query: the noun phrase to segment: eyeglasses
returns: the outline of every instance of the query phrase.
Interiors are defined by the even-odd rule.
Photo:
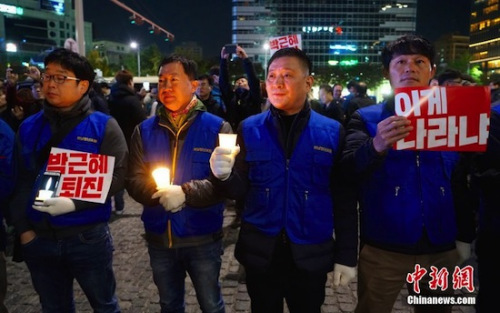
[[[58,84],[63,84],[67,79],[72,80],[74,80],[78,82],[82,80],[77,78],[63,75],[49,75],[44,73],[44,74],[41,75],[41,81],[44,82],[48,82],[51,80]]]

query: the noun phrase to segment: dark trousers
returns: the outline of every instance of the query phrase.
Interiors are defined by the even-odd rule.
[[[115,206],[115,210],[118,211],[123,211],[125,206],[124,197],[125,189],[118,191],[114,196]]]
[[[283,300],[285,299],[290,313],[320,313],[325,297],[325,285],[327,278],[327,273],[308,272],[297,268],[294,263],[289,245],[279,243],[275,251],[270,268],[264,271],[260,269],[256,269],[249,266],[245,267],[247,290],[251,300],[251,310],[255,313],[274,313],[283,312],[284,307]]]
[[[476,311],[477,313],[490,312],[495,306],[493,305],[498,305],[498,284],[500,281],[500,271],[498,271],[498,264],[497,249],[500,239],[500,235],[481,232],[478,235],[476,242],[476,251],[478,267],[479,289],[477,298]]]

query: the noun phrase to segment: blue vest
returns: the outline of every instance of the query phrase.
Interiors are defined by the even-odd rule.
[[[57,216],[52,216],[48,214],[32,209],[32,205],[40,184],[39,178],[46,170],[46,164],[40,170],[39,175],[35,182],[31,197],[26,209],[28,218],[35,223],[40,222],[45,218],[54,226],[72,226],[92,224],[108,221],[111,213],[111,201],[107,199],[106,203],[95,206],[88,210],[81,210]],[[110,117],[100,112],[94,112],[87,117],[68,134],[57,147],[61,148],[91,153],[99,153],[101,144],[104,137],[106,125]],[[24,121],[19,130],[19,135],[22,145],[22,149],[21,153],[24,165],[29,171],[35,171],[37,166],[36,163],[36,157],[52,135],[48,121],[43,116],[43,112],[39,112]]]
[[[454,243],[457,232],[455,217],[455,212],[451,187],[451,177],[460,156],[457,152],[416,151],[405,150],[399,151],[390,149],[380,167],[361,181],[361,186],[359,200],[361,235],[366,242],[397,245],[415,244],[422,236],[422,231],[424,226],[431,242],[436,245],[441,245]],[[384,103],[363,108],[359,112],[371,137],[375,136],[378,123],[393,114]]]
[[[209,161],[212,151],[216,147],[218,135],[224,120],[207,112],[199,112],[193,123],[189,127],[177,163],[173,184],[180,185],[191,180],[204,179],[210,176],[210,166]],[[166,212],[162,205],[144,207],[142,218],[146,231],[162,235],[167,229],[167,223],[171,223],[171,229],[177,237],[183,237],[196,236],[214,233],[222,229],[223,217],[223,202],[215,205],[202,208],[194,208],[187,206],[177,213]],[[146,167],[152,170],[160,166],[165,166],[172,170],[172,153],[168,130],[159,125],[157,116],[148,119],[140,124],[140,129],[144,152],[144,162]]]
[[[14,176],[13,153],[14,147],[15,133],[7,123],[0,119],[0,206],[2,203],[11,193],[15,185]],[[2,212],[0,212],[0,221],[2,216]]]
[[[262,232],[270,236],[275,236],[284,228],[291,241],[297,244],[316,244],[332,240],[334,220],[333,215],[333,204],[330,183],[334,161],[334,157],[339,151],[339,123],[311,111],[310,118],[300,136],[290,159],[288,161],[278,138],[278,133],[273,124],[271,111],[249,117],[242,122],[242,130],[246,151],[246,161],[249,166],[249,174],[250,188],[247,194],[242,220],[255,226]]]

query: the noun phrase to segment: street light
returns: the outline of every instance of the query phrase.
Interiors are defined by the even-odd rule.
[[[137,49],[137,61],[138,75],[136,76],[140,77],[141,76],[140,59],[140,45],[136,42],[134,41],[130,43],[130,47],[133,49]]]
[[[264,79],[267,80],[267,72],[268,52],[270,49],[269,43],[267,41],[265,44],[264,42],[263,48],[265,52],[265,60],[264,65],[265,75]]]

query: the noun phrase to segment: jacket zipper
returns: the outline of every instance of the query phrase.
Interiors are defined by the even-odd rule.
[[[182,130],[188,123],[186,122],[185,124],[181,126],[177,132],[177,133],[172,130],[169,126],[160,123],[160,125],[168,129],[175,136],[174,145],[174,149],[172,159],[171,180],[170,184],[171,183],[173,182],[175,178],[176,170],[178,147],[179,136]],[[168,247],[172,249],[173,243],[173,239],[171,225],[171,221],[169,218],[167,221],[167,233]]]

